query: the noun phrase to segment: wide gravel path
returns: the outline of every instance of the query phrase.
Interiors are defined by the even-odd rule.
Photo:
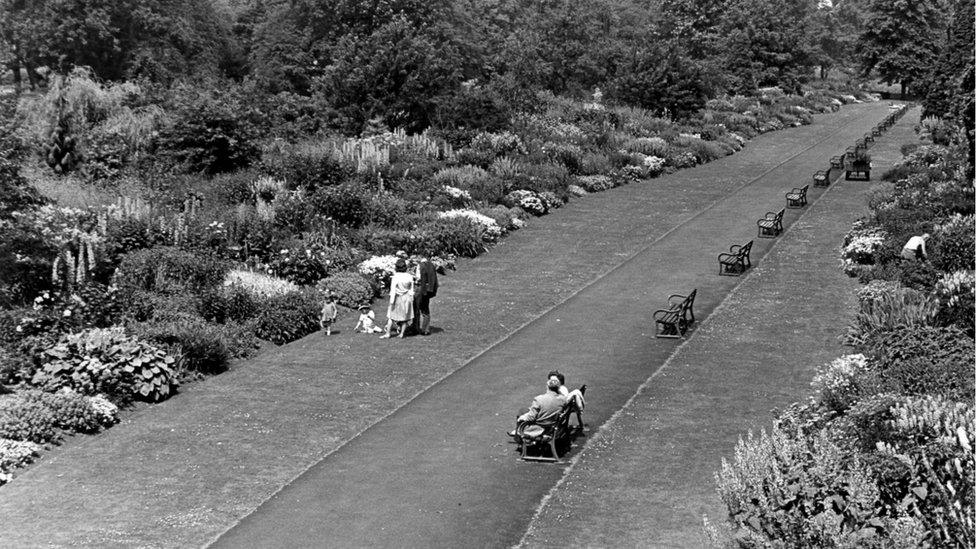
[[[227,547],[366,546],[422,547],[511,545],[520,539],[541,498],[561,477],[564,466],[521,463],[504,437],[514,413],[541,390],[545,371],[557,366],[569,375],[571,384],[589,383],[587,419],[591,434],[625,404],[673,352],[676,343],[652,338],[651,314],[671,293],[700,288],[696,314],[705,319],[740,279],[716,276],[715,254],[755,236],[755,219],[784,205],[783,192],[800,185],[887,113],[887,103],[864,103],[816,119],[815,124],[759,136],[736,155],[676,174],[587,197],[537,221],[443,281],[444,289],[433,304],[435,327],[444,328],[431,337],[388,342],[348,333],[327,338],[316,335],[265,354],[224,374],[193,386],[175,398],[139,413],[102,435],[75,439],[0,490],[0,540],[4,545],[197,546],[212,542]],[[753,259],[761,262],[772,241],[757,241]],[[740,405],[766,408],[761,394]],[[785,223],[791,225],[804,211],[787,211]]]

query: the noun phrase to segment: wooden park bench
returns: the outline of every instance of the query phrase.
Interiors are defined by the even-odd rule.
[[[720,275],[726,275],[737,276],[752,266],[750,256],[753,243],[752,239],[749,242],[743,245],[732,245],[727,253],[719,253],[718,258]]]
[[[843,168],[844,155],[837,156],[831,157],[830,161],[830,165],[831,169],[839,169]]]
[[[582,433],[584,429],[582,417],[582,412],[572,399],[565,404],[554,422],[546,425],[531,423],[526,424],[519,429],[516,438],[520,447],[521,459],[529,461],[560,462],[559,447],[565,448],[572,443],[572,439]],[[578,423],[574,428],[571,424],[571,419],[574,415]],[[530,455],[530,450],[537,450],[536,455]],[[580,390],[585,393],[585,385]],[[547,448],[549,455],[545,455]]]
[[[883,128],[879,125],[872,128],[871,133],[874,137],[878,137],[881,136],[885,128]]]
[[[656,331],[655,337],[662,338],[683,338],[686,331],[695,321],[693,306],[697,292],[695,288],[689,295],[673,294],[668,298],[668,308],[654,311],[653,315]]]
[[[778,212],[767,212],[764,218],[757,220],[758,232],[758,236],[761,238],[770,238],[778,236],[783,230],[782,221],[785,209],[782,209]]]
[[[865,143],[866,144],[873,144],[875,140],[874,141],[874,137],[873,133],[868,132],[870,133],[865,133],[863,139],[862,139]]]
[[[807,205],[807,192],[809,188],[809,185],[805,185],[800,188],[794,188],[789,192],[785,194],[788,208],[800,208]]]
[[[868,148],[867,144],[863,138],[855,141],[855,150],[865,150]]]
[[[814,187],[826,187],[830,185],[830,169],[826,170],[818,170],[813,176],[813,181]]]

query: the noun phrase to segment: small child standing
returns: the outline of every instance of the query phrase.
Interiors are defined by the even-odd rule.
[[[333,297],[330,291],[327,290],[325,293],[323,306],[321,312],[319,324],[320,324],[320,328],[325,330],[327,335],[331,335],[331,326],[336,319],[338,311]]]
[[[379,333],[383,332],[383,329],[375,325],[375,314],[369,306],[364,304],[359,307],[360,316],[358,321],[354,330],[358,333]]]

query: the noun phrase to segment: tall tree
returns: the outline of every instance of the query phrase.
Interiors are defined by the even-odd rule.
[[[858,39],[862,69],[865,75],[875,69],[884,83],[900,83],[902,95],[910,91],[913,83],[923,79],[925,74],[938,60],[945,34],[947,6],[945,0],[869,0],[866,6],[863,30]]]
[[[798,91],[801,82],[808,73],[812,63],[804,40],[806,15],[811,6],[807,0],[767,0],[760,2],[753,0],[728,0],[719,26],[717,39],[729,87],[732,91],[745,92],[764,86],[779,86],[791,92]]]

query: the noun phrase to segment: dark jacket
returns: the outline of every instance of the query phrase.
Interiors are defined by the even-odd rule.
[[[419,265],[419,278],[416,290],[418,294],[429,298],[436,296],[438,285],[438,280],[435,266],[428,260],[424,260]]]

